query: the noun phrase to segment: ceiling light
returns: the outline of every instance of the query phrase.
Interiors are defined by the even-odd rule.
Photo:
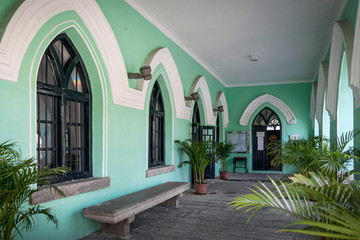
[[[251,54],[253,55],[249,55],[249,57],[250,61],[258,61],[259,60],[259,56],[255,54]]]

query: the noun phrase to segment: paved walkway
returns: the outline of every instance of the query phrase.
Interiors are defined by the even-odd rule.
[[[195,194],[193,188],[186,192],[180,201],[181,207],[177,208],[170,208],[162,206],[157,206],[135,216],[135,220],[131,225],[131,240],[159,240],[188,239],[213,239],[230,240],[235,239],[264,240],[310,240],[319,238],[289,233],[276,233],[275,231],[294,221],[292,217],[282,215],[280,216],[274,213],[269,214],[264,210],[258,212],[249,224],[245,224],[250,214],[244,214],[243,211],[235,211],[228,208],[229,204],[235,197],[249,192],[248,188],[256,184],[255,179],[255,175],[239,176],[237,174],[230,176],[230,181],[225,181],[217,179],[210,181],[208,189],[208,194],[200,196]],[[107,235],[102,235],[97,231],[86,237],[81,240],[111,240],[122,239]],[[267,180],[262,174],[261,178]],[[252,179],[255,181],[247,181]]]

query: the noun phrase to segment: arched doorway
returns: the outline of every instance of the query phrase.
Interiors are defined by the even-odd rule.
[[[276,140],[281,140],[281,122],[279,118],[275,112],[266,106],[255,118],[252,128],[253,140],[253,170],[262,170],[281,171],[281,166],[277,168],[272,167],[271,163],[275,156],[268,155],[266,147],[268,143],[278,141]]]
[[[213,126],[202,126],[201,123],[199,107],[198,103],[196,102],[194,106],[192,122],[192,139],[201,142],[201,141],[205,141],[209,143],[209,151],[212,152],[214,147],[215,141],[215,127]],[[215,163],[210,163],[205,170],[205,179],[214,179],[215,177]]]

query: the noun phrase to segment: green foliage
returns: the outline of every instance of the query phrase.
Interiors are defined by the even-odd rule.
[[[345,151],[346,147],[359,132],[359,130],[354,130],[341,135],[335,142],[325,138],[316,138],[312,137],[295,141],[282,141],[268,144],[267,148],[270,149],[269,154],[276,156],[272,163],[273,167],[278,167],[280,164],[291,165],[295,166],[300,173],[306,176],[310,172],[317,172],[332,178],[338,178],[339,182],[345,179],[355,171],[348,171],[347,166],[352,159],[359,159],[358,154],[358,150],[351,147]],[[345,172],[342,176],[337,176],[339,171],[343,171]]]
[[[234,148],[234,145],[229,143],[220,142],[216,142],[215,145],[215,149],[216,149],[215,153],[217,156],[221,161],[222,170],[225,171],[227,171],[226,159],[228,158],[231,152]]]
[[[202,184],[204,183],[204,176],[205,170],[208,164],[215,161],[214,154],[209,153],[208,142],[200,142],[193,140],[187,140],[183,141],[177,140],[174,142],[180,145],[180,150],[181,150],[187,155],[188,159],[187,161],[183,161],[179,166],[180,168],[184,164],[188,164],[190,165],[192,169],[195,182],[195,183]]]
[[[274,211],[278,211],[281,213],[288,213],[300,219],[300,220],[287,226],[288,227],[295,225],[304,225],[308,227],[304,229],[291,229],[287,228],[279,231],[288,231],[319,236],[327,237],[331,239],[359,239],[360,233],[359,225],[360,223],[360,188],[358,182],[354,182],[346,184],[320,174],[309,173],[307,177],[300,174],[296,174],[291,179],[293,183],[285,183],[279,180],[279,185],[271,179],[272,190],[263,183],[259,186],[255,186],[255,189],[250,189],[253,193],[240,196],[230,203],[233,208],[238,209],[246,208],[246,212],[252,212],[248,221],[253,217],[256,212],[263,208],[270,208]]]
[[[42,208],[39,204],[29,205],[29,197],[34,193],[40,190],[36,189],[32,189],[32,185],[35,184],[48,185],[56,191],[61,196],[65,196],[62,192],[54,186],[51,185],[51,180],[59,174],[65,173],[65,170],[61,168],[50,169],[46,168],[38,169],[34,159],[22,159],[20,150],[18,148],[14,143],[5,142],[0,144],[0,200],[1,204],[0,213],[0,238],[4,240],[13,239],[18,235],[22,237],[20,230],[32,231],[35,227],[37,214],[46,216],[47,220],[52,222],[57,226],[59,222],[50,208]]]

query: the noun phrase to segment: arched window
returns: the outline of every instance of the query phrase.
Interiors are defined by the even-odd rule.
[[[192,121],[192,138],[193,140],[200,141],[200,132],[199,134],[200,128],[200,123],[201,123],[200,119],[200,115],[199,108],[197,102],[195,102],[194,107]]]
[[[156,81],[152,90],[150,101],[149,118],[149,168],[161,165],[165,165],[164,150],[164,139],[165,135],[164,131],[165,127],[165,116],[163,100],[160,87]]]
[[[51,168],[62,166],[68,167],[68,174],[59,181],[88,177],[91,175],[91,90],[84,64],[74,46],[65,34],[61,34],[52,42],[46,50],[41,60],[38,72],[37,81],[37,155],[39,168],[47,166]]]

